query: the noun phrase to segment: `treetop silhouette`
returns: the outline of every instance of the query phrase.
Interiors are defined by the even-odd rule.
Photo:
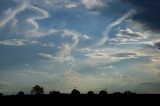
[[[44,94],[44,90],[43,87],[42,87],[38,85],[37,85],[33,87],[31,91],[31,94],[34,95],[43,95]]]

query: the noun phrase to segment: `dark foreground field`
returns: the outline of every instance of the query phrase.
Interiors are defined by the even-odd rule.
[[[129,94],[125,95],[123,94],[112,94],[102,95],[96,94],[92,95],[84,94],[77,95],[65,94],[60,94],[58,95],[24,95],[14,96],[16,95],[10,96],[6,96],[0,97],[0,102],[4,104],[16,104],[25,105],[29,106],[34,104],[39,105],[39,104],[42,105],[46,106],[50,105],[55,106],[63,106],[68,105],[66,106],[70,105],[79,106],[84,106],[87,104],[91,105],[104,106],[111,106],[116,104],[120,105],[124,105],[124,104],[128,106],[140,105],[139,103],[145,104],[149,104],[152,106],[159,104],[160,96],[160,95],[156,94]]]

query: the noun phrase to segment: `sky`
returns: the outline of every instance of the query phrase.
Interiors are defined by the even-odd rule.
[[[85,93],[90,90],[97,93],[101,90],[106,90],[111,93],[119,91],[122,92],[129,90],[138,93],[160,93],[160,25],[159,21],[160,17],[160,0],[0,0],[0,92],[7,94],[13,94],[23,90],[25,93],[29,93],[32,87],[37,84],[44,87],[46,93],[53,90],[58,90],[65,93],[70,93],[72,89],[76,87],[83,93]]]

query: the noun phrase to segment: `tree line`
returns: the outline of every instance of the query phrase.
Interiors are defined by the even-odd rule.
[[[60,93],[60,91],[50,91],[49,94],[45,94],[44,92],[44,88],[42,86],[36,85],[34,87],[33,86],[29,95],[28,93],[28,95],[33,96],[38,96],[49,95],[53,96],[52,95],[56,96],[57,95],[64,95],[64,93]],[[87,94],[84,95],[92,95],[90,96],[95,95],[102,95],[103,96],[108,95],[108,94],[107,90],[102,90],[97,94],[95,94],[94,91],[88,91]],[[120,92],[114,92],[113,95],[123,95],[121,94],[126,95],[137,94],[135,93],[130,91],[126,91],[122,93]],[[75,88],[71,91],[70,95],[81,95],[80,91]],[[19,91],[15,96],[23,96],[27,95],[27,94],[26,95],[23,91]],[[3,93],[0,93],[0,97],[4,96]]]

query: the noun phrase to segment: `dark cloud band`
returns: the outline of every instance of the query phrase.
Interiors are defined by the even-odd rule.
[[[157,32],[160,32],[160,25],[159,21],[160,17],[160,0],[122,0],[129,3],[130,3],[136,8],[137,12],[137,13],[133,18],[134,20],[142,23],[145,27]]]

